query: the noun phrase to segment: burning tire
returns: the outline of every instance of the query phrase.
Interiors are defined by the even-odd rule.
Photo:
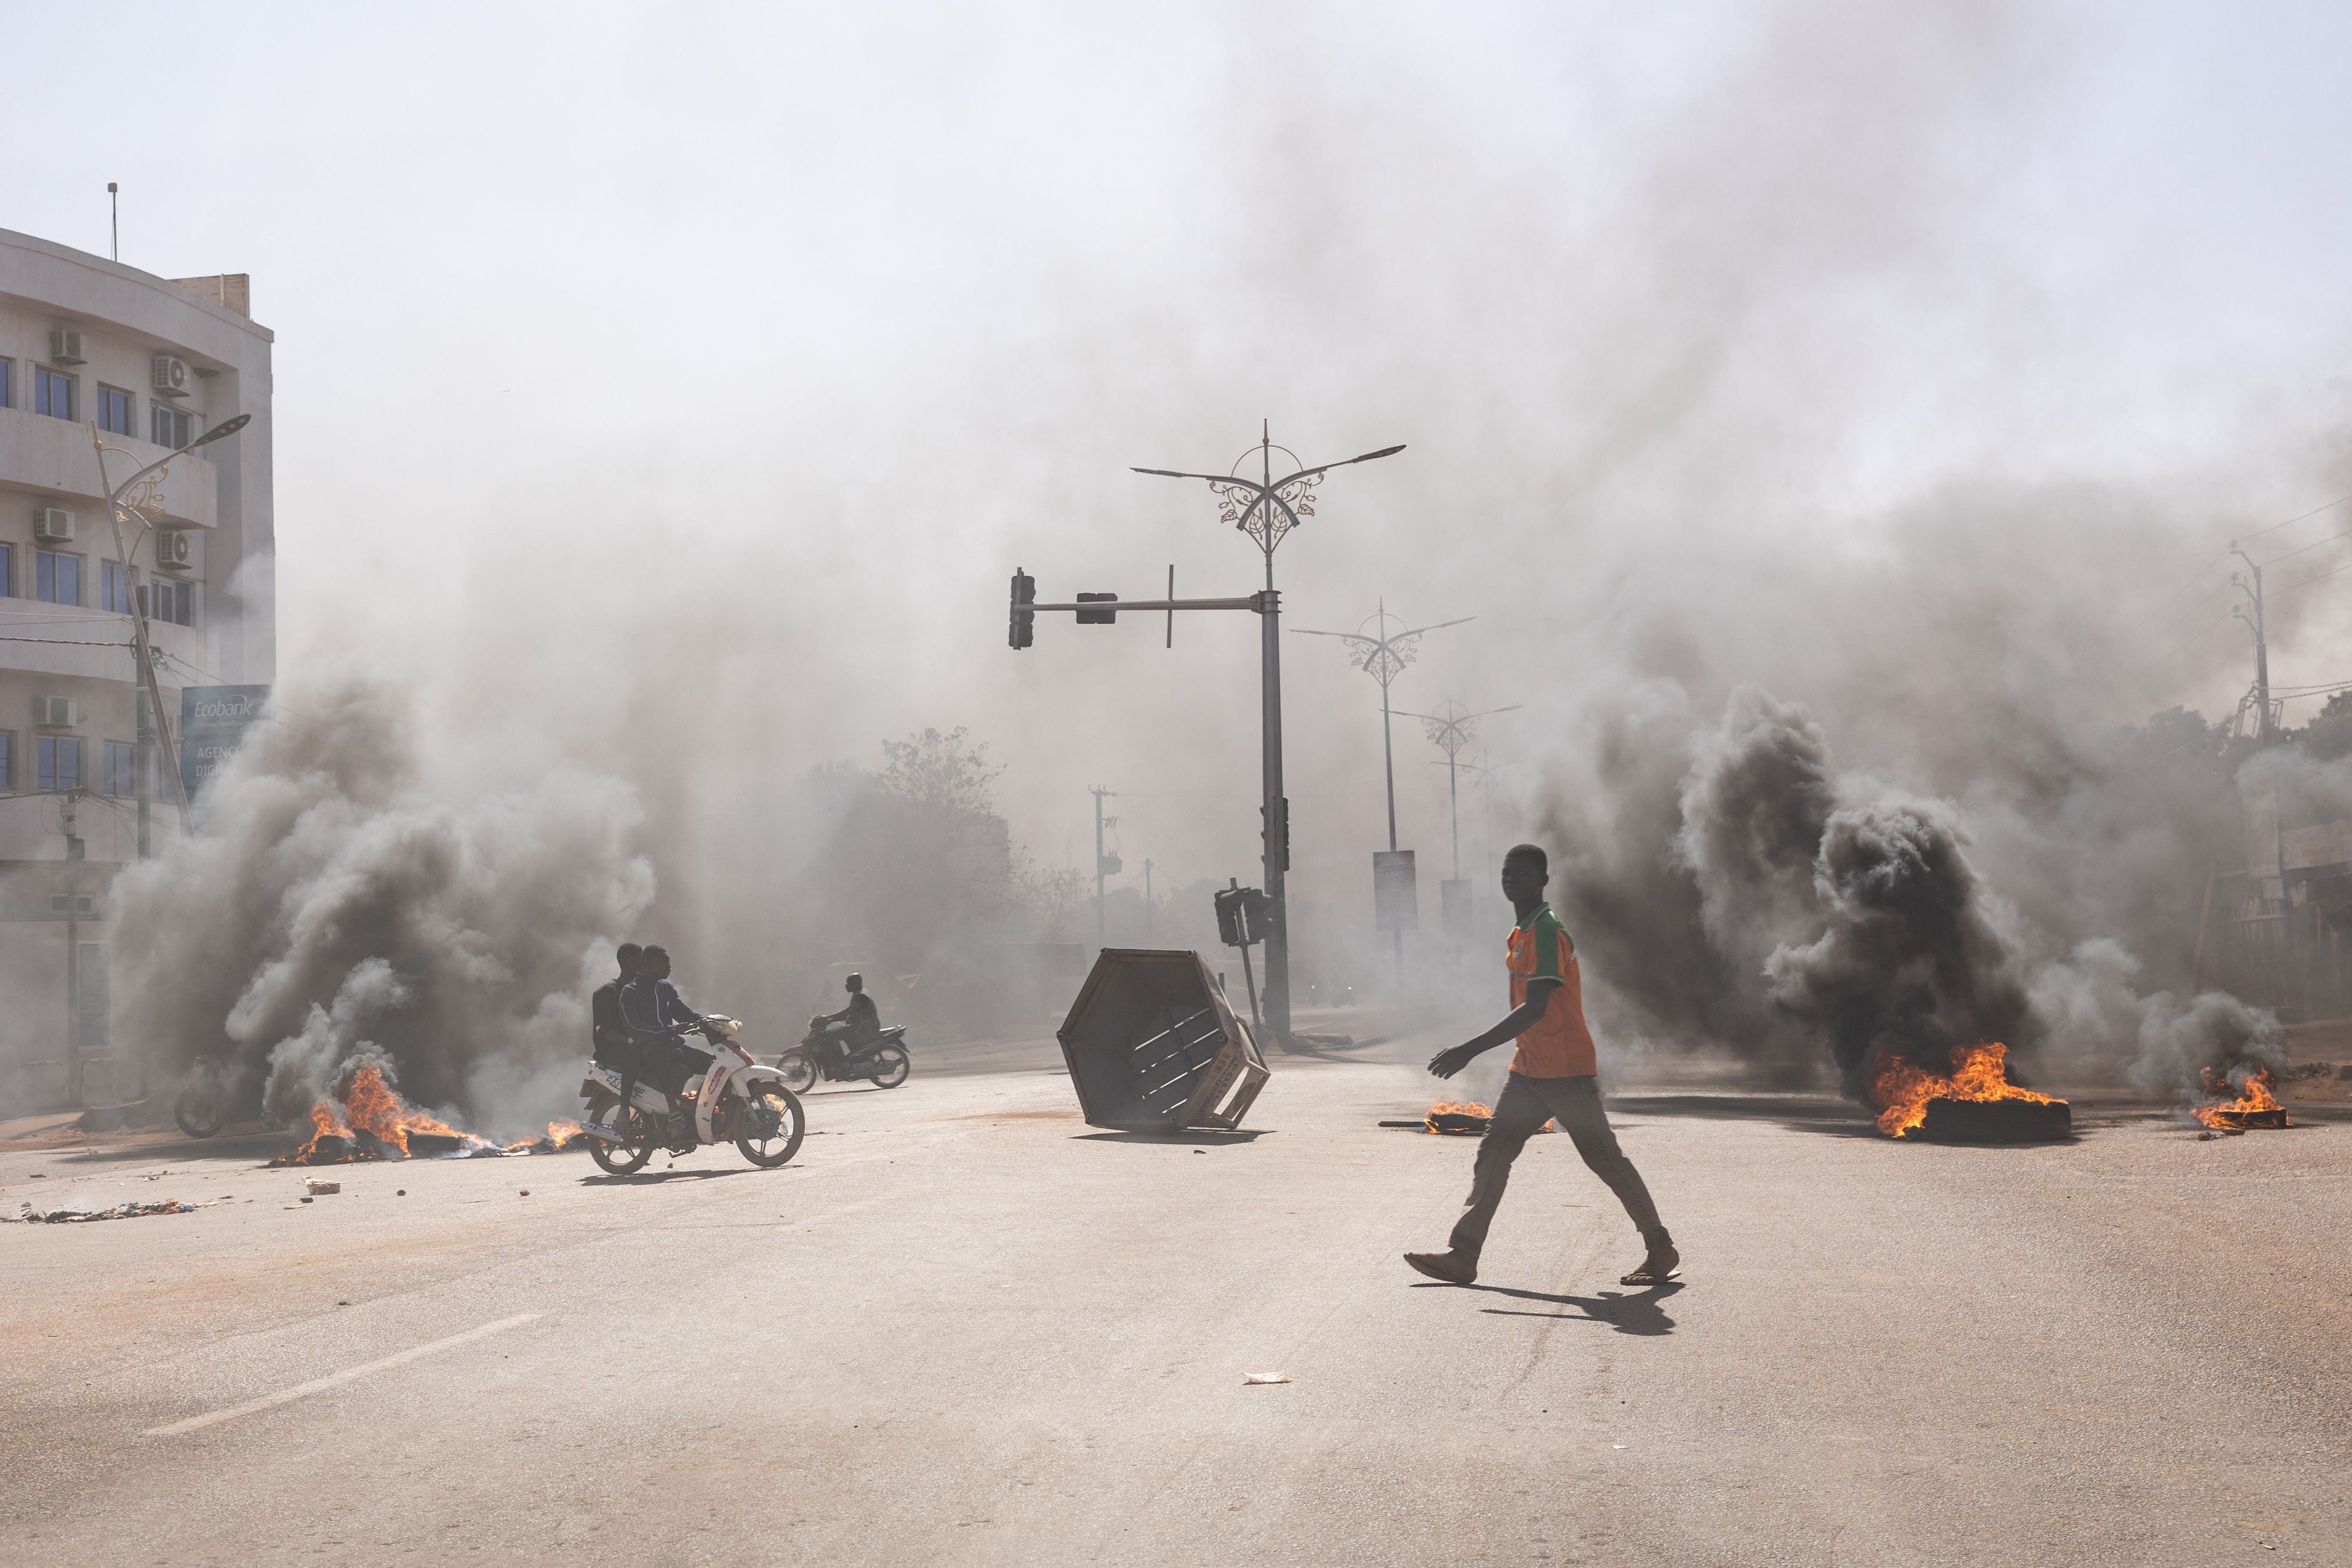
[[[735,1105],[732,1113],[737,1130],[736,1145],[748,1162],[762,1168],[772,1168],[789,1163],[800,1146],[805,1133],[805,1117],[800,1102],[789,1090],[771,1082],[753,1085],[750,1097]]]
[[[635,1173],[648,1162],[654,1148],[654,1132],[646,1116],[634,1105],[624,1107],[614,1098],[606,1094],[589,1101],[585,1120],[611,1127],[623,1134],[625,1141],[615,1144],[595,1136],[588,1139],[591,1156],[599,1167],[613,1175],[624,1176]]]

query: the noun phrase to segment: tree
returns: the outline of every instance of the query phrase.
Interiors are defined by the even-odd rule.
[[[2328,761],[2352,755],[2352,691],[2339,691],[2330,695],[2322,709],[2299,732],[2294,732],[2293,739],[2315,760]]]
[[[901,740],[881,742],[886,764],[881,777],[884,789],[904,800],[960,813],[986,815],[993,812],[993,784],[1004,768],[988,765],[986,743],[971,743],[964,727],[944,733],[928,727]]]

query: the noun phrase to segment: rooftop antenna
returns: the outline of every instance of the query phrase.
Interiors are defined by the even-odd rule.
[[[110,197],[110,258],[119,262],[119,187],[117,182],[108,182],[107,188]]]

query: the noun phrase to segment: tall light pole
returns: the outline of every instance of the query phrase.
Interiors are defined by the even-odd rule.
[[[1313,466],[1298,465],[1278,481],[1272,476],[1271,452],[1283,449],[1288,464],[1298,465],[1296,453],[1271,444],[1269,422],[1265,423],[1259,445],[1244,452],[1223,476],[1137,467],[1139,474],[1204,480],[1220,500],[1220,519],[1254,539],[1265,560],[1265,588],[1262,596],[1262,791],[1264,889],[1267,898],[1265,1011],[1277,1040],[1289,1038],[1291,1017],[1287,939],[1286,875],[1289,865],[1288,812],[1284,789],[1279,664],[1279,603],[1273,573],[1273,559],[1281,541],[1315,512],[1312,493],[1331,468],[1387,457],[1405,449],[1401,444],[1340,461]],[[1259,456],[1260,476],[1254,480],[1241,472],[1252,454]]]
[[[1449,771],[1449,807],[1452,831],[1453,878],[1460,879],[1458,810],[1458,755],[1475,737],[1478,719],[1518,709],[1519,704],[1473,713],[1462,712],[1459,704],[1449,698],[1443,705],[1444,712],[1436,715],[1407,714],[1423,720],[1426,737],[1444,752]]]
[[[131,504],[125,497],[152,474],[151,491],[158,494],[171,459],[241,431],[251,421],[250,413],[235,415],[173,452],[138,469],[118,486],[109,484],[105,446],[93,422],[89,427],[102,486],[108,497],[110,527],[133,617],[134,646],[146,706],[138,730],[138,777],[134,782],[138,816],[138,855],[144,860],[152,854],[150,824],[153,756],[160,738],[185,831],[187,806],[185,788],[171,744],[169,722],[163,710],[154,669],[147,599],[131,589],[129,578],[137,548],[154,529],[160,499]],[[126,549],[121,528],[127,512],[141,527],[140,538]]]
[[[1293,628],[1295,633],[1335,637],[1346,642],[1350,664],[1369,674],[1379,683],[1382,695],[1383,744],[1389,850],[1398,850],[1391,737],[1390,689],[1394,679],[1416,656],[1418,640],[1428,632],[1467,622],[1476,617],[1465,617],[1416,628],[1389,631],[1390,621],[1402,622],[1386,612],[1383,595],[1374,616],[1367,619],[1355,632],[1340,632]]]

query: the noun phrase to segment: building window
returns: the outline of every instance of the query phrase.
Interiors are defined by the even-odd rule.
[[[0,544],[0,598],[14,596],[15,591],[13,571],[13,547],[5,544]]]
[[[41,601],[72,605],[80,605],[80,559],[75,556],[46,551],[36,551],[36,599]]]
[[[0,407],[13,407],[13,381],[14,361],[0,358]]]
[[[8,732],[0,732],[0,790],[12,790],[14,787],[13,768],[14,750],[13,746],[13,735]]]
[[[81,780],[81,740],[78,737],[60,737],[43,735],[37,739],[37,789],[41,790],[67,790],[79,788]]]
[[[133,612],[128,576],[122,564],[105,560],[101,565],[101,609],[110,612],[128,614]]]
[[[75,418],[72,379],[63,374],[47,370],[36,369],[35,410],[37,413],[69,421]]]
[[[190,414],[185,411],[155,402],[151,404],[151,436],[154,444],[174,449],[185,446],[194,434]]]
[[[109,796],[126,797],[137,794],[137,748],[132,744],[107,741],[102,744],[102,792]]]
[[[174,580],[157,578],[137,590],[147,597],[150,621],[186,626],[192,623],[193,584]]]
[[[98,423],[102,430],[127,436],[131,434],[131,394],[128,392],[100,384],[98,388]]]

